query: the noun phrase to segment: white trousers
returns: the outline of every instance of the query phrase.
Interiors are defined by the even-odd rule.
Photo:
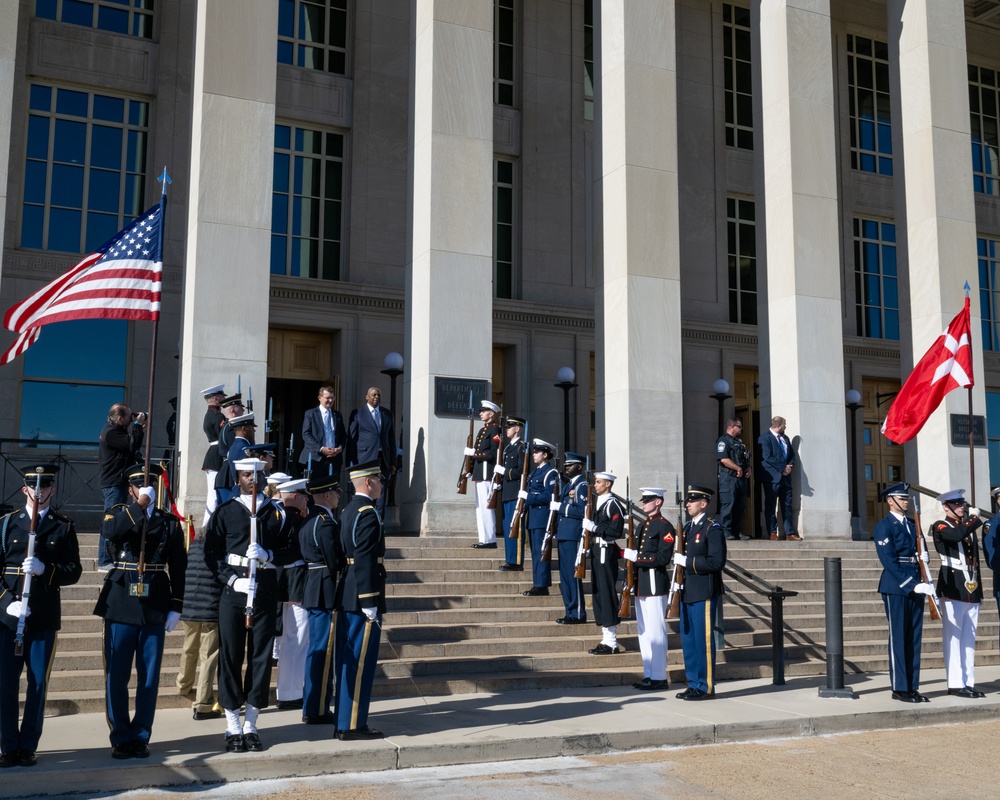
[[[211,470],[203,470],[206,476],[207,488],[205,511],[203,521],[203,526],[207,524],[212,512],[215,510],[217,503],[217,495],[215,489],[215,484],[217,471]]]
[[[979,604],[947,599],[942,599],[943,609],[942,619],[943,627],[943,649],[948,689],[975,687],[974,666],[975,642],[979,611]]]
[[[303,698],[306,656],[308,644],[308,611],[298,604],[285,601],[283,605],[281,647],[280,645],[277,680],[277,699],[281,701],[298,700]]]
[[[643,663],[644,675],[652,680],[666,680],[668,650],[666,617],[667,605],[667,596],[652,596],[650,597],[636,597],[635,604],[639,643]]]
[[[475,492],[476,514],[478,537],[480,544],[496,543],[496,527],[495,512],[487,507],[492,487],[492,481],[474,481]]]

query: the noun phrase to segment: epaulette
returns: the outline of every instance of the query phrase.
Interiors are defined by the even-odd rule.
[[[0,516],[0,521],[5,520],[15,514],[19,513],[20,509],[14,509],[14,510]]]
[[[50,509],[47,515],[64,522],[71,523],[74,521],[73,520],[57,511]]]
[[[375,507],[372,505],[366,505],[368,506],[363,506],[359,508],[357,513],[360,515],[360,514],[370,510],[375,510]]]

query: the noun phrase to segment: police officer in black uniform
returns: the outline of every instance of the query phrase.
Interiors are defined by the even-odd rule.
[[[726,429],[716,442],[716,458],[718,462],[719,510],[718,524],[722,527],[726,538],[730,540],[747,540],[751,537],[741,534],[741,527],[751,470],[749,450],[739,437],[742,431],[742,421],[737,418],[728,418],[726,425]]]
[[[6,514],[0,522],[0,554],[3,560],[3,573],[0,577],[0,768],[36,765],[35,754],[42,730],[47,684],[54,654],[56,634],[61,625],[60,587],[77,584],[82,572],[74,522],[50,508],[55,489],[56,465],[40,465],[23,471],[26,508]],[[26,667],[29,677],[22,721],[19,712],[18,692],[20,677]],[[38,509],[33,557],[27,558],[33,503]],[[20,655],[16,651],[16,634],[25,601],[27,605]],[[24,579],[29,572],[32,576],[28,601],[22,598]]]
[[[593,520],[583,520],[583,527],[589,531],[591,536],[590,550],[592,591],[592,607],[595,623],[602,628],[602,641],[587,652],[597,655],[607,655],[620,653],[625,651],[617,642],[617,627],[619,623],[619,599],[615,588],[618,579],[620,550],[617,541],[623,534],[626,512],[611,492],[616,476],[609,472],[597,472],[594,477],[595,509]]]
[[[144,464],[128,469],[130,503],[114,506],[105,516],[101,531],[114,551],[114,559],[105,579],[94,613],[104,618],[104,655],[106,679],[106,708],[113,758],[146,758],[156,706],[165,633],[172,630],[180,619],[184,595],[187,552],[182,530],[176,517],[155,507],[155,491],[150,484],[162,475],[162,468],[150,464],[147,482]],[[134,717],[129,715],[128,682],[133,673],[133,662],[137,681]]]
[[[585,512],[589,487],[584,474],[584,458],[576,453],[566,450],[564,460],[565,480],[561,488],[559,517],[556,538],[560,579],[560,588],[564,604],[565,615],[555,621],[560,624],[584,624],[587,620],[582,580],[575,577],[577,558],[586,559],[586,554],[580,552],[583,533],[582,524]]]
[[[525,420],[517,417],[507,417],[505,431],[507,438],[501,458],[502,479],[501,490],[501,499],[503,511],[503,523],[502,527],[505,549],[505,562],[498,567],[502,571],[523,571],[525,535],[522,525],[522,535],[516,538],[509,537],[512,520],[517,503],[524,463],[525,443],[523,436]]]

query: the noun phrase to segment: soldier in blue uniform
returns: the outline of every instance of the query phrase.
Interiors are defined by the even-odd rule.
[[[577,558],[586,559],[586,554],[580,552],[583,533],[582,523],[584,517],[589,486],[583,473],[584,459],[577,453],[566,451],[564,461],[564,469],[566,480],[561,489],[559,515],[556,540],[560,578],[560,588],[566,614],[555,621],[560,624],[584,624],[587,620],[582,580],[575,577]]]
[[[339,482],[334,474],[312,476],[307,488],[313,499],[312,512],[301,527],[299,534],[300,549],[306,565],[305,582],[303,590],[303,605],[308,615],[308,644],[304,671],[305,681],[302,721],[308,724],[336,724],[336,719],[331,712],[334,684],[335,603],[337,579],[344,565],[340,539],[340,526],[334,514],[339,504],[340,494]]]
[[[156,706],[165,633],[172,630],[180,619],[184,595],[187,552],[182,529],[177,518],[155,506],[155,490],[149,485],[162,475],[162,468],[150,464],[147,482],[144,464],[128,469],[130,503],[113,506],[105,516],[101,531],[116,554],[104,582],[94,613],[104,619],[104,656],[106,679],[106,708],[113,759],[148,758],[151,732]],[[134,717],[129,714],[128,682],[133,673],[133,662],[137,682]]]
[[[690,521],[684,527],[684,554],[675,551],[672,562],[684,568],[684,584],[682,588],[680,611],[680,631],[688,689],[676,695],[679,699],[696,701],[710,699],[715,696],[715,670],[716,646],[712,628],[724,590],[722,572],[726,562],[726,544],[722,528],[705,512],[715,491],[703,486],[689,485],[686,490],[685,507]]]
[[[636,616],[644,673],[643,680],[632,685],[641,690],[664,690],[669,688],[666,671],[668,652],[666,617],[668,596],[671,579],[669,571],[672,561],[676,534],[672,524],[661,515],[665,489],[656,487],[641,488],[640,502],[646,518],[636,533],[637,544],[635,549],[624,549],[623,558],[636,564]]]
[[[546,531],[553,504],[558,507],[559,479],[558,472],[551,463],[555,450],[554,446],[543,440],[535,438],[532,444],[532,458],[535,466],[528,478],[524,495],[526,513],[525,520],[531,547],[532,563],[532,588],[523,592],[524,596],[548,596],[551,584],[551,561],[542,561],[542,554]]]
[[[526,420],[516,417],[508,417],[506,421],[506,441],[501,459],[501,464],[495,469],[502,470],[501,498],[503,510],[503,535],[505,547],[505,563],[500,566],[500,571],[523,571],[525,535],[510,539],[509,534],[514,512],[516,507],[524,463],[525,443],[522,435]]]
[[[26,507],[6,514],[0,523],[0,554],[3,560],[3,573],[0,577],[0,768],[35,765],[37,747],[42,731],[47,684],[55,649],[56,633],[61,627],[60,587],[77,584],[82,572],[77,539],[73,522],[49,507],[55,493],[55,478],[58,466],[40,465],[24,471]],[[36,501],[38,511],[33,558],[27,558],[32,508]],[[15,651],[16,632],[24,602],[28,605],[20,656]],[[22,721],[19,712],[18,694],[20,677],[26,668],[28,676]],[[29,572],[32,576],[28,601],[22,598],[24,579]]]
[[[914,522],[906,516],[910,504],[909,484],[899,483],[884,488],[880,497],[888,506],[890,513],[875,526],[874,533],[876,552],[883,567],[878,590],[882,596],[889,627],[889,665],[892,699],[912,703],[929,702],[929,698],[918,693],[922,629],[925,596],[934,595],[934,586],[921,580]],[[928,556],[925,548],[922,559],[927,563]]]
[[[246,410],[242,402],[242,393],[237,393],[222,400],[220,407],[226,419],[219,432],[217,448],[222,459],[227,457],[236,435],[231,423],[232,419],[243,416]]]
[[[618,577],[620,548],[617,541],[623,534],[626,513],[617,499],[611,492],[616,476],[609,472],[597,472],[594,477],[595,509],[593,520],[583,520],[583,526],[591,534],[590,553],[591,562],[592,606],[595,622],[602,630],[602,641],[588,652],[595,655],[607,655],[625,652],[617,640],[617,627],[620,621],[618,613],[620,604],[616,589]]]
[[[379,461],[370,461],[351,468],[349,474],[355,493],[341,517],[340,539],[346,565],[337,589],[336,662],[336,697],[337,737],[344,741],[383,738],[383,734],[367,724],[373,682],[376,669],[382,628],[382,617],[386,610],[385,590],[386,574],[384,565],[385,545],[382,520],[374,506],[383,485]]]
[[[748,480],[751,472],[749,450],[739,437],[743,428],[742,421],[737,418],[728,418],[726,425],[726,430],[716,443],[716,459],[718,463],[718,479],[720,507],[718,523],[722,527],[727,540],[747,540],[751,537],[741,534],[741,527],[747,493]]]
[[[253,411],[230,419],[223,431],[229,431],[231,436],[225,460],[217,475],[216,481],[217,507],[230,498],[238,495],[236,470],[233,465],[238,461],[250,457],[246,451],[254,445],[256,427]],[[224,436],[220,432],[220,449]]]

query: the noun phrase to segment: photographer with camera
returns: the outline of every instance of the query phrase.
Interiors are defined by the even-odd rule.
[[[101,487],[105,514],[114,506],[124,504],[128,498],[128,483],[125,472],[142,459],[140,453],[148,420],[148,412],[133,412],[127,404],[114,404],[109,411],[107,422],[100,435],[99,458]],[[110,566],[111,558],[107,551],[106,542],[102,533],[98,551],[98,569],[107,570]]]

